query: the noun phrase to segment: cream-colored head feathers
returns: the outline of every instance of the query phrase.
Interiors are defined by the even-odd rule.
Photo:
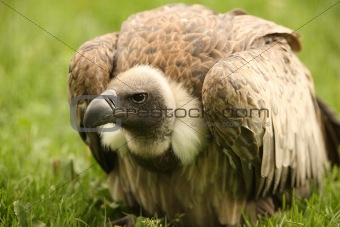
[[[148,157],[160,155],[164,152],[171,146],[175,154],[184,165],[191,163],[199,152],[203,149],[206,143],[207,128],[202,117],[202,108],[199,101],[191,96],[179,83],[169,82],[164,76],[162,72],[149,66],[137,66],[117,76],[114,83],[115,86],[128,86],[132,83],[141,85],[137,88],[147,91],[148,87],[146,83],[156,83],[168,109],[168,116],[172,115],[173,120],[168,121],[169,123],[168,128],[172,129],[171,135],[166,135],[160,140],[145,138],[133,138],[128,131],[122,129],[111,132],[101,132],[102,145],[109,147],[123,155],[128,150],[139,155]],[[189,116],[189,110],[195,111],[195,117]],[[112,127],[112,124],[108,124],[102,127]]]

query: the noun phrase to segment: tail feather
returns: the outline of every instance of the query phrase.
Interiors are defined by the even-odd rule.
[[[340,156],[338,148],[339,148],[340,142],[340,120],[336,115],[336,113],[332,110],[322,101],[318,98],[317,97],[317,102],[321,112],[321,118],[323,123],[324,129],[324,133],[326,144],[328,158],[333,165],[340,165]]]

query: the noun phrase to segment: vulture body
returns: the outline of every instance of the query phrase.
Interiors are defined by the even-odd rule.
[[[175,4],[136,14],[123,23],[120,31],[97,37],[81,46],[71,62],[68,75],[69,101],[74,107],[77,127],[95,129],[99,131],[80,131],[80,135],[91,150],[95,158],[108,175],[110,189],[114,200],[122,202],[131,207],[139,206],[147,213],[167,216],[171,220],[178,214],[184,214],[179,225],[186,226],[229,226],[241,224],[243,212],[253,222],[263,213],[272,214],[280,203],[280,199],[285,194],[289,200],[293,191],[297,197],[307,197],[313,183],[319,184],[330,162],[339,162],[337,150],[340,136],[340,123],[330,110],[316,99],[311,74],[292,52],[300,50],[299,36],[290,29],[236,10],[223,14],[218,14],[211,10],[199,5],[190,6]],[[90,100],[79,98],[86,95],[97,95],[96,99]]]

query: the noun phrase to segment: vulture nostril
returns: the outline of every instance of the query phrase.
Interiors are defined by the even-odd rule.
[[[108,98],[104,98],[105,100],[108,104],[112,110],[115,110],[116,108],[115,104],[112,99]]]

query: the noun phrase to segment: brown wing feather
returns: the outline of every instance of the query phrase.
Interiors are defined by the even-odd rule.
[[[317,101],[319,107],[321,111],[321,116],[322,120],[325,139],[326,142],[328,159],[330,160],[333,165],[340,165],[340,155],[339,151],[340,141],[340,119],[336,116],[335,112],[328,107],[325,103],[318,98]]]
[[[70,105],[75,97],[80,97],[84,95],[99,95],[105,90],[112,77],[112,73],[115,68],[116,45],[118,38],[118,33],[112,33],[97,37],[85,43],[80,47],[70,63],[68,77],[69,95],[68,97]],[[109,151],[101,145],[100,138],[97,133],[92,133],[78,132],[82,138],[89,146],[92,153],[98,162],[107,173],[113,168],[116,154]],[[83,119],[86,108],[90,100],[81,99],[77,104],[76,109],[76,118],[78,127],[83,127]]]
[[[205,108],[209,110],[208,121],[222,122],[226,120],[237,123],[235,127],[221,127],[219,123],[210,128],[219,144],[235,152],[244,162],[251,163],[256,167],[261,167],[257,174],[257,182],[262,182],[257,189],[257,194],[264,196],[269,193],[276,193],[279,185],[288,185],[298,187],[305,185],[312,178],[321,179],[326,159],[325,145],[322,135],[318,108],[315,108],[315,97],[310,74],[290,50],[289,46],[278,42],[275,46],[265,45],[255,49],[234,54],[216,64],[208,74],[203,87],[203,99]],[[237,110],[244,109],[247,115],[227,116],[223,115],[223,109]],[[292,175],[293,179],[287,179],[288,168],[292,171],[296,171],[296,175]],[[269,110],[261,113],[256,110]],[[249,179],[245,179],[246,184]]]
[[[276,24],[253,16],[247,15],[239,10],[235,10],[229,13],[218,15],[214,12],[201,6],[196,6],[192,7],[179,4],[162,7],[158,9],[137,14],[129,18],[122,26],[118,43],[117,48],[118,53],[116,74],[126,70],[138,64],[147,64],[153,66],[162,70],[166,76],[176,81],[180,82],[193,94],[197,97],[201,98],[202,85],[207,73],[215,63],[233,53],[252,48],[258,44],[260,37],[262,42],[272,41],[275,38],[284,36],[295,49],[299,49],[298,34],[291,34],[292,31]]]

